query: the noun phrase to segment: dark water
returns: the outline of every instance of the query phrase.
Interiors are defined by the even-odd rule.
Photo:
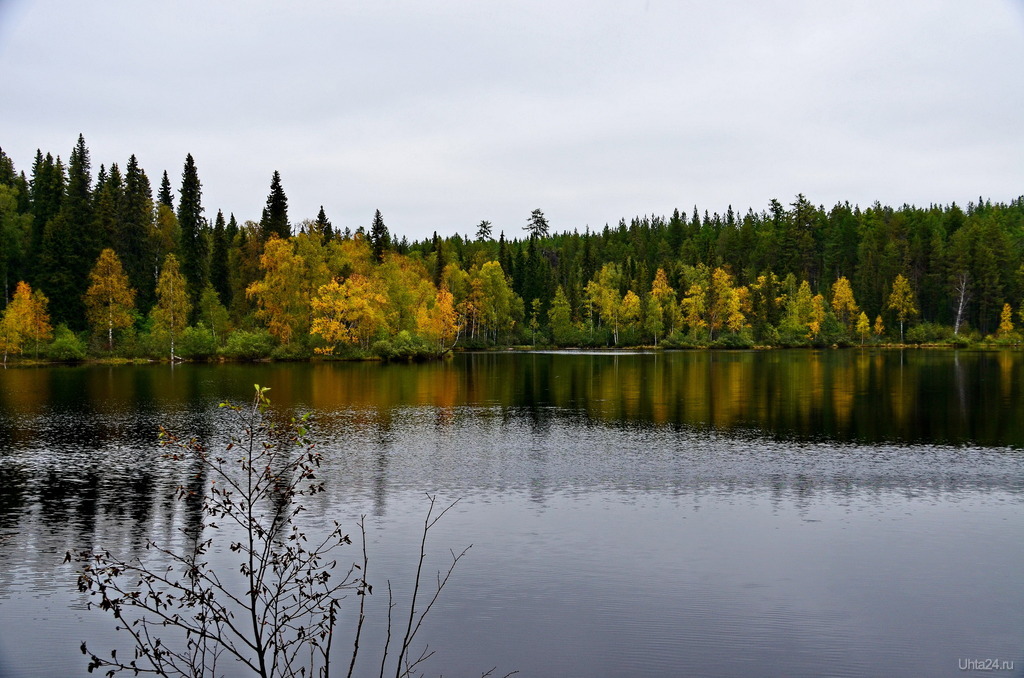
[[[190,515],[170,497],[190,471],[161,459],[154,432],[159,424],[214,441],[224,438],[226,422],[218,401],[248,399],[254,382],[270,387],[275,406],[316,413],[316,435],[327,455],[327,491],[311,504],[311,523],[369,514],[371,555],[378,576],[407,582],[426,491],[461,501],[433,533],[432,567],[442,567],[448,549],[472,544],[423,637],[437,653],[427,666],[427,675],[474,676],[494,666],[536,676],[953,676],[967,660],[1013,660],[1015,669],[998,675],[1024,675],[1024,398],[1021,354],[958,352],[767,352],[644,354],[465,354],[443,364],[396,366],[365,364],[8,369],[0,375],[0,676],[86,675],[80,641],[99,649],[117,644],[111,618],[85,609],[70,566],[60,565],[65,550],[89,546],[141,554],[148,539],[174,544]]]

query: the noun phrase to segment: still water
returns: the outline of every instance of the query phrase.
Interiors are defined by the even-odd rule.
[[[305,364],[8,369],[0,373],[0,677],[86,675],[79,644],[86,639],[93,650],[118,645],[111,618],[86,608],[62,555],[69,549],[89,547],[144,554],[147,540],[175,544],[183,509],[170,497],[189,472],[161,458],[154,435],[158,425],[218,442],[227,434],[221,400],[247,401],[255,382],[269,387],[276,408],[315,413],[315,434],[325,454],[327,491],[311,504],[311,522],[367,516],[372,567],[381,580],[408,581],[427,492],[459,503],[432,534],[430,568],[443,568],[449,550],[471,545],[422,637],[436,653],[426,666],[427,675],[477,676],[494,666],[526,676],[955,676],[970,659],[1014,662],[1003,675],[1024,676],[1024,355],[1011,353],[844,351],[462,354],[447,362],[423,365]]]

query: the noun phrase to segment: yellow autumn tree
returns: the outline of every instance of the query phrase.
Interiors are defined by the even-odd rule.
[[[693,338],[696,339],[698,330],[707,326],[707,322],[703,319],[706,311],[707,296],[705,287],[699,283],[694,283],[689,288],[681,303],[683,322],[691,331]]]
[[[612,331],[613,343],[617,345],[620,326],[623,320],[623,303],[624,297],[619,295],[619,290],[622,283],[622,275],[620,267],[614,263],[606,263],[598,273],[596,277],[587,284],[585,291],[588,300],[597,311],[602,322],[606,326]]]
[[[11,301],[6,308],[0,321],[0,348],[3,352],[5,365],[9,354],[22,354],[26,342],[33,341],[37,355],[39,343],[52,337],[52,329],[47,309],[48,301],[41,291],[33,292],[29,284],[21,280],[17,286]]]
[[[861,345],[863,346],[865,340],[871,332],[871,326],[868,317],[865,312],[860,312],[856,326],[856,333],[861,339]]]
[[[658,342],[658,333],[663,332],[667,335],[677,328],[680,319],[679,308],[676,302],[675,290],[670,286],[664,269],[660,268],[656,271],[649,296],[648,329],[654,336],[656,346]]]
[[[900,325],[900,342],[903,343],[904,337],[904,325],[907,320],[918,313],[915,303],[913,290],[911,288],[909,282],[900,273],[893,282],[892,291],[889,297],[887,307],[896,312],[897,318]]]
[[[707,304],[707,324],[712,336],[724,326],[735,327],[742,327],[744,320],[740,307],[740,299],[733,285],[733,277],[725,270],[717,266],[712,272]]]
[[[832,288],[832,296],[831,307],[836,316],[845,329],[849,332],[852,328],[858,313],[860,311],[855,301],[851,286],[847,278],[844,276],[837,279]]]
[[[90,285],[84,297],[87,319],[96,334],[107,333],[107,349],[112,352],[114,330],[129,327],[134,321],[133,315],[135,295],[135,290],[131,287],[120,260],[112,249],[106,248],[101,253],[90,275]]]
[[[1004,303],[1000,318],[1001,319],[998,331],[998,336],[1005,336],[1012,332],[1014,328],[1012,320],[1012,308],[1009,303]]]
[[[385,307],[387,299],[378,280],[355,273],[342,283],[335,279],[319,288],[316,296],[312,299],[313,317],[310,332],[323,338],[328,347],[315,349],[320,353],[332,354],[340,342],[360,343],[364,349],[368,348],[370,340],[385,324]]]
[[[459,319],[459,314],[455,308],[454,297],[444,284],[438,292],[432,304],[422,304],[417,313],[417,331],[423,336],[432,341],[436,342],[439,350],[444,350],[454,345],[462,328]]]
[[[186,284],[177,259],[173,254],[167,254],[157,284],[156,292],[157,302],[151,312],[153,324],[153,332],[157,337],[169,342],[170,358],[173,363],[176,359],[175,350],[176,340],[186,328],[191,307],[186,290]]]
[[[260,261],[263,278],[249,285],[246,291],[247,297],[255,299],[257,304],[257,317],[264,321],[268,331],[286,346],[298,332],[302,331],[310,316],[309,298],[304,294],[304,259],[294,251],[292,241],[273,237],[266,242]]]
[[[811,308],[808,325],[810,332],[812,338],[816,338],[820,333],[826,316],[826,304],[823,295],[817,294],[811,299]]]

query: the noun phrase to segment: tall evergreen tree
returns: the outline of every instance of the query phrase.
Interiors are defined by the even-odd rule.
[[[329,242],[333,237],[333,228],[331,223],[325,213],[323,206],[321,204],[318,214],[316,218],[315,225],[317,229],[323,237],[325,243]]]
[[[374,257],[378,261],[383,261],[384,252],[390,248],[390,237],[388,229],[384,223],[382,215],[378,208],[375,213],[369,236],[369,240]]]
[[[124,182],[124,193],[120,208],[119,233],[115,249],[120,253],[130,285],[137,291],[137,306],[145,314],[155,301],[154,212],[150,182],[145,173],[139,166],[134,153],[127,163]]]
[[[177,217],[180,234],[181,271],[185,279],[190,308],[197,308],[200,293],[207,284],[208,272],[208,248],[201,199],[201,186],[193,156],[188,153],[183,170]]]
[[[174,209],[172,187],[166,170],[164,170],[158,195],[158,203],[164,205],[173,211]]]
[[[10,157],[0,148],[0,185],[13,185],[17,177],[14,166],[14,164]]]
[[[69,159],[67,189],[58,215],[48,222],[44,230],[39,262],[41,288],[52,301],[51,307],[54,318],[76,330],[84,329],[86,325],[83,296],[88,286],[88,275],[99,253],[97,248],[99,241],[94,232],[89,151],[85,144],[84,137],[80,135]]]
[[[291,234],[291,229],[288,219],[288,211],[287,198],[282,187],[280,173],[274,170],[269,193],[260,223],[261,237],[265,240],[274,235],[286,240]]]
[[[102,181],[98,179],[96,189],[94,193],[94,224],[93,229],[99,244],[102,248],[113,248],[122,253],[121,246],[121,213],[124,190],[123,180],[118,166],[115,162],[111,166],[109,174],[102,174]]]
[[[482,220],[478,226],[476,236],[478,241],[487,241],[492,239],[492,226],[490,221],[486,220]]]
[[[528,220],[528,224],[523,228],[529,232],[531,236],[542,237],[547,237],[549,233],[549,224],[543,212],[539,208],[533,210]]]
[[[220,303],[226,306],[230,306],[231,296],[231,290],[229,270],[228,253],[229,244],[225,222],[222,211],[218,210],[213,230],[210,275],[210,284],[219,297]]]

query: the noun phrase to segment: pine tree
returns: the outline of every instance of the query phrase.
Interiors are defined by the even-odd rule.
[[[483,219],[478,226],[476,237],[478,241],[488,241],[492,239],[492,235],[491,233],[492,229],[491,222]]]
[[[185,279],[190,308],[196,307],[198,298],[208,279],[208,248],[202,215],[203,209],[201,201],[201,185],[192,155],[188,154],[184,165],[177,216],[180,238],[179,250],[182,258],[181,269]]]
[[[276,169],[273,173],[269,193],[260,223],[261,236],[265,241],[273,235],[286,240],[291,234],[291,229],[288,219],[288,211],[287,198],[282,188],[280,174]]]
[[[529,232],[531,237],[547,237],[549,230],[549,224],[543,212],[539,208],[533,210],[524,229]]]
[[[380,210],[378,208],[375,212],[369,236],[369,240],[374,257],[379,262],[383,262],[384,253],[390,246],[390,234],[383,220]]]

